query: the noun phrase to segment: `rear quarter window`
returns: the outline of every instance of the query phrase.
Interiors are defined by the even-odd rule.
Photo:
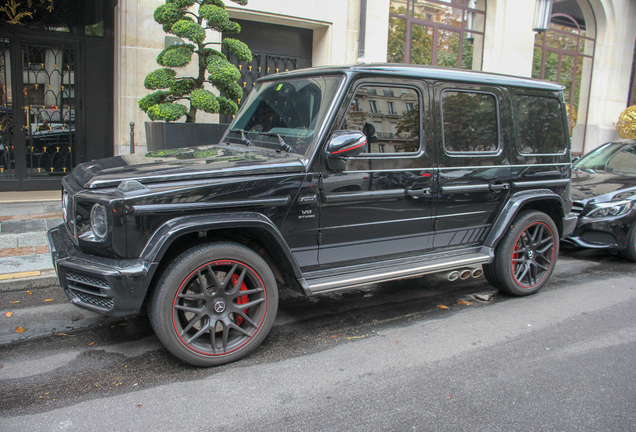
[[[568,145],[565,129],[563,111],[560,101],[556,98],[530,95],[513,95],[515,130],[518,152],[523,155],[562,155],[567,151]]]

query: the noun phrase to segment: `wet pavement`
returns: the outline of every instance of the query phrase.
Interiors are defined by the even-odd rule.
[[[51,411],[62,413],[76,405],[136,399],[149,403],[159,389],[190,383],[194,385],[239,374],[248,382],[260,375],[282,382],[290,378],[280,371],[281,364],[304,364],[310,376],[314,371],[331,383],[331,374],[356,368],[355,362],[363,362],[369,348],[379,363],[373,367],[360,365],[359,373],[388,374],[381,364],[395,365],[397,355],[408,352],[419,344],[429,344],[426,356],[447,348],[438,346],[455,321],[475,320],[475,328],[465,321],[445,344],[462,348],[464,353],[511,341],[520,344],[518,330],[502,335],[506,330],[500,319],[531,330],[554,332],[547,341],[535,342],[557,351],[565,342],[557,339],[558,330],[590,314],[600,314],[604,307],[635,305],[632,293],[636,288],[636,265],[612,255],[591,251],[563,253],[548,286],[537,295],[526,298],[514,298],[497,292],[482,278],[450,282],[441,274],[330,293],[308,298],[289,291],[282,292],[278,316],[274,327],[262,346],[246,358],[230,365],[206,369],[188,366],[175,359],[162,347],[144,316],[124,321],[103,317],[70,305],[59,288],[0,293],[0,388],[0,417],[10,427],[25,415],[45,414]],[[433,360],[422,363],[424,357],[404,359],[404,367],[419,367],[419,373],[439,374]],[[635,329],[633,323],[625,321],[626,328],[617,328],[614,333],[622,336],[629,353],[633,353]],[[331,354],[345,363],[327,373],[322,364]],[[401,335],[412,337],[416,328],[423,328],[419,341],[404,342]],[[288,430],[312,430],[313,422],[303,426],[297,419],[290,423],[299,427]],[[296,386],[303,388],[303,384],[290,381],[285,391],[292,395]],[[608,391],[619,385],[609,370]],[[495,294],[488,302],[477,300],[477,294]],[[376,352],[371,347],[390,340],[395,341]],[[333,388],[348,394],[349,390],[333,382]],[[623,377],[626,383],[634,381],[636,372]],[[489,376],[502,366],[481,370]],[[626,360],[634,371],[635,356]],[[532,320],[539,321],[522,325],[515,320]],[[272,427],[280,425],[275,418],[270,418]],[[608,326],[618,326],[608,316]],[[538,304],[536,312],[525,307]],[[392,386],[380,380],[377,386]],[[550,430],[539,427],[526,430]],[[271,370],[278,371],[272,376],[267,373]],[[25,331],[15,333],[20,326]],[[201,430],[187,427],[183,430]],[[502,311],[500,316],[492,310]]]

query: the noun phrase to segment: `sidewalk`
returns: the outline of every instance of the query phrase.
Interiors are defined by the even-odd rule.
[[[58,286],[57,278],[54,272],[46,236],[47,230],[62,223],[61,202],[60,191],[0,192],[0,291],[16,291]]]

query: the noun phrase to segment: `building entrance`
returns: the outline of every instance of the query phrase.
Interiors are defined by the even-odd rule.
[[[60,188],[61,179],[80,162],[113,155],[113,47],[112,24],[112,7],[100,6],[99,1],[91,2],[94,17],[89,21],[83,13],[81,22],[78,17],[63,15],[71,24],[60,21],[55,11],[63,12],[75,4],[71,1],[57,3],[60,7],[49,15],[43,15],[42,21],[9,24],[0,21],[0,191],[43,190]]]

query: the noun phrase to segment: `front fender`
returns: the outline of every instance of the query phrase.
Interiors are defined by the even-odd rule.
[[[523,210],[529,206],[533,209],[540,209],[536,204],[542,203],[551,204],[557,204],[560,211],[558,217],[562,220],[555,220],[555,224],[562,230],[564,225],[563,220],[565,213],[565,206],[562,197],[547,189],[538,189],[540,190],[525,191],[514,194],[509,200],[499,215],[485,241],[484,246],[492,248],[496,247],[499,242],[505,234],[508,228],[517,215]],[[546,212],[554,219],[555,215]]]
[[[223,229],[236,229],[247,228],[261,230],[266,236],[268,241],[275,242],[278,253],[282,254],[288,263],[296,278],[301,278],[302,274],[298,265],[286,242],[278,229],[270,219],[259,213],[246,212],[240,213],[201,215],[192,215],[179,217],[169,220],[156,230],[141,253],[140,258],[151,262],[156,262],[160,261],[173,242],[182,236],[194,232]]]

